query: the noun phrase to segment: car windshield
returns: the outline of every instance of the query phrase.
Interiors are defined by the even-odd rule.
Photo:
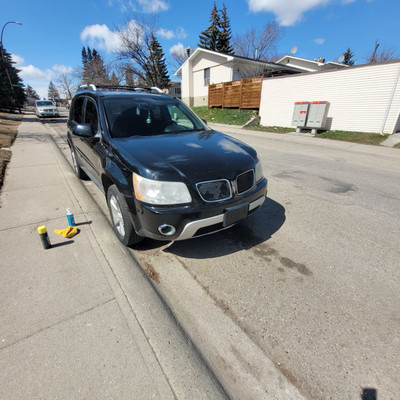
[[[204,130],[205,128],[195,115],[181,103],[175,99],[164,96],[140,95],[134,96],[109,96],[103,100],[106,115],[110,132],[112,138],[124,138],[136,136],[150,136]]]
[[[40,107],[45,106],[53,106],[55,105],[51,102],[53,101],[37,101],[36,104],[36,106]]]

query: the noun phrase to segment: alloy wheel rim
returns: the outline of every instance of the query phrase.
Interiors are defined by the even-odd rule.
[[[76,172],[78,172],[78,167],[76,158],[75,153],[73,150],[72,153],[71,151],[73,165]]]
[[[115,196],[111,196],[110,201],[110,207],[113,223],[118,232],[121,236],[122,237],[124,237],[125,233],[125,229],[124,224],[122,213],[118,202]]]

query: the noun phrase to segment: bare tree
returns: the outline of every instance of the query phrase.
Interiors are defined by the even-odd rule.
[[[186,47],[186,49],[183,45],[179,44],[174,46],[170,49],[170,52],[172,60],[170,63],[170,67],[175,70],[179,69],[182,64],[186,61],[195,50],[197,48],[190,47]]]
[[[65,99],[70,100],[77,89],[78,86],[81,79],[81,73],[76,69],[72,71],[65,70],[60,72],[55,80],[60,93]]]
[[[259,60],[267,61],[276,58],[276,46],[282,35],[282,30],[276,22],[268,22],[265,26],[263,31],[257,32],[254,28],[242,35],[235,35],[232,42],[236,55],[252,58]]]
[[[376,39],[373,52],[368,54],[366,58],[368,64],[369,63],[380,62],[387,61],[400,58],[400,53],[393,48],[387,48],[389,47],[379,49],[380,44],[379,43]]]
[[[253,67],[247,66],[241,66],[238,72],[240,79],[243,79],[256,77],[263,76],[266,72],[266,67],[261,65],[257,67],[251,66]]]
[[[121,42],[121,49],[115,54],[118,59],[129,63],[131,69],[132,75],[137,77],[139,81],[144,82],[147,74],[145,73],[146,67],[150,53],[150,46],[153,32],[157,31],[144,21],[130,20],[126,26],[118,30],[118,34]]]

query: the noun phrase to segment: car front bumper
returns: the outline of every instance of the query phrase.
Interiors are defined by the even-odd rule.
[[[59,112],[57,111],[49,111],[43,110],[45,111],[38,111],[37,114],[38,116],[43,117],[57,117],[59,116]]]
[[[264,178],[257,184],[255,189],[245,195],[225,202],[214,204],[200,205],[196,207],[192,205],[181,207],[168,207],[170,208],[153,207],[136,202],[136,213],[132,215],[133,222],[139,236],[152,238],[150,239],[173,241],[184,240],[209,234],[228,228],[245,219],[256,210],[264,203],[267,193],[267,180]],[[165,227],[165,234],[161,233]]]

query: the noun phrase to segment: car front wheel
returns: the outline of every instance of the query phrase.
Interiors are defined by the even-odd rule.
[[[123,197],[115,185],[109,187],[107,194],[107,201],[111,219],[113,229],[120,242],[127,246],[133,245],[140,242],[143,238],[137,235],[135,231],[127,210],[126,203]]]

